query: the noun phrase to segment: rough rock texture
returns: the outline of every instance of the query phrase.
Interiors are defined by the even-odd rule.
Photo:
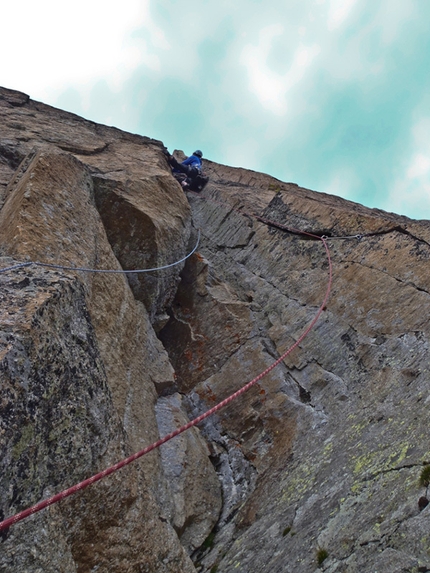
[[[97,274],[28,267],[1,274],[2,285],[1,441],[2,515],[7,516],[34,503],[47,495],[76,483],[157,439],[158,432],[154,408],[158,391],[174,387],[174,371],[150,321],[156,323],[176,290],[180,268],[174,267],[146,278],[150,298],[134,296],[124,274]],[[0,148],[5,163],[15,170],[3,192],[4,203],[0,213],[0,239],[3,267],[15,262],[28,260],[72,266],[120,270],[119,260],[125,268],[145,268],[167,264],[183,257],[188,249],[190,214],[186,199],[165,168],[160,144],[93,124],[31,101],[19,108],[7,90],[1,91],[2,133]],[[171,494],[157,454],[150,454],[145,460],[86,492],[10,530],[0,552],[0,569],[6,571],[162,571],[195,570],[167,517]],[[205,521],[197,533],[205,538],[217,520],[216,506],[188,508],[189,518],[181,533],[203,521],[199,512],[213,511],[213,519]],[[121,224],[121,242],[117,238],[114,215],[105,214],[108,201]],[[195,457],[195,465],[208,464],[206,451]],[[163,207],[168,189],[171,204],[166,214]],[[109,145],[118,149],[111,155]],[[136,283],[142,290],[145,280]]]
[[[104,127],[33,101],[23,94],[0,88],[0,242],[1,268],[26,260],[108,269],[153,268],[181,259],[198,239],[191,222],[202,231],[199,249],[186,263],[146,275],[98,274],[31,266],[1,273],[0,332],[0,507],[3,518],[88,476],[167,433],[221,400],[263,371],[295,341],[311,321],[323,299],[328,277],[328,259],[321,241],[277,228],[276,223],[327,237],[334,269],[331,297],[314,329],[295,351],[250,390],[199,427],[177,437],[127,469],[11,528],[0,544],[0,571],[117,572],[122,571],[288,573],[430,572],[430,506],[418,507],[418,500],[429,493],[418,482],[424,464],[430,464],[428,416],[429,400],[430,222],[412,220],[283,183],[265,175],[204,162],[211,181],[202,194],[185,196],[170,174],[159,142]]]
[[[306,572],[318,570],[318,551],[323,548],[328,554],[320,568],[332,572],[430,571],[430,511],[418,509],[418,498],[425,493],[418,481],[424,463],[430,463],[428,439],[429,375],[429,297],[430,222],[417,222],[281,183],[263,175],[209,164],[211,183],[202,196],[189,195],[195,222],[204,232],[199,261],[188,264],[168,323],[161,335],[179,375],[178,386],[188,392],[190,408],[196,414],[242,385],[286,350],[312,319],[324,295],[329,270],[322,242],[279,230],[239,214],[238,210],[253,212],[289,227],[328,236],[334,272],[330,301],[314,330],[284,362],[205,427],[205,434],[212,443],[224,489],[225,504],[212,546],[200,555],[204,571],[233,572]],[[223,313],[229,316],[215,349],[212,342],[218,338],[212,330]],[[172,342],[177,331],[187,332],[177,356]],[[240,327],[235,341],[231,337],[230,324]],[[186,297],[182,289],[185,279],[189,284]],[[189,390],[190,369],[193,373],[193,389]],[[202,318],[198,309],[211,309]]]

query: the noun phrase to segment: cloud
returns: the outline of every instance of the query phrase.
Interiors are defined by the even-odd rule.
[[[405,162],[402,173],[393,182],[390,187],[390,192],[385,204],[385,208],[397,212],[403,213],[408,212],[410,216],[418,218],[426,217],[429,218],[428,210],[428,206],[430,199],[430,116],[425,116],[416,121],[412,129],[409,146],[410,148],[409,156]]]
[[[149,0],[124,0],[120,3],[109,0],[77,0],[72,4],[49,0],[24,0],[18,3],[8,2],[2,9],[0,44],[3,52],[14,56],[2,59],[2,82],[9,87],[25,90],[25,85],[31,85],[38,96],[69,86],[84,86],[104,78],[115,89],[119,90],[124,81],[137,66],[143,64],[153,69],[158,67],[157,57],[131,34],[138,24],[148,27],[151,42],[158,46],[167,44],[161,32],[151,21],[149,13]]]
[[[339,28],[345,21],[350,14],[354,6],[357,2],[357,0],[330,0],[329,4],[327,24],[327,29],[331,32]]]
[[[424,177],[428,177],[430,170],[430,156],[422,153],[418,153],[413,157],[410,165],[407,170],[406,175],[409,180],[420,179]]]
[[[274,47],[273,43],[275,38],[284,34],[285,30],[281,24],[275,24],[264,28],[260,31],[257,45],[247,44],[243,49],[239,60],[246,68],[249,80],[249,90],[256,95],[263,107],[278,116],[284,116],[288,110],[287,93],[302,80],[315,57],[319,54],[320,48],[315,44],[307,46],[300,43],[294,51],[290,67],[284,75],[272,70],[268,61]],[[284,58],[288,59],[290,54],[286,53]]]
[[[356,200],[357,192],[361,183],[359,176],[353,166],[342,166],[335,169],[330,173],[326,183],[322,183],[318,190],[332,195],[336,195],[352,201]]]

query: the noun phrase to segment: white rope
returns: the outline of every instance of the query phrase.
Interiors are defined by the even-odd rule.
[[[18,263],[12,266],[0,269],[0,273],[4,273],[4,272],[17,269],[28,266],[33,265],[68,271],[75,271],[95,273],[127,274],[132,273],[136,274],[139,273],[145,273],[158,271],[173,267],[183,262],[194,254],[199,245],[200,239],[200,229],[198,229],[198,235],[196,244],[192,250],[184,257],[172,263],[158,267],[146,269],[128,270],[106,269],[94,269],[82,267],[73,267],[55,264],[44,263],[37,261]]]

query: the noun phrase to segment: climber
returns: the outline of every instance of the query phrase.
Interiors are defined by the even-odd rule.
[[[189,189],[198,192],[202,190],[208,181],[208,178],[202,174],[202,163],[201,159],[203,154],[200,150],[195,150],[193,154],[180,163],[171,155],[167,151],[165,152],[168,162],[172,169],[172,172],[175,177],[185,189]]]
[[[199,150],[195,150],[192,155],[187,158],[180,164],[174,159],[176,158],[172,158],[176,164],[173,169],[174,170],[185,173],[189,175],[201,171],[202,167],[202,160],[201,160],[203,153]]]

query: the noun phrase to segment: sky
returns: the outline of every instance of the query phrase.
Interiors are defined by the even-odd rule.
[[[55,0],[21,0],[3,5],[0,23],[0,85],[27,93],[31,98],[67,110],[94,121],[160,140],[171,150],[181,149],[188,155],[198,148],[212,161],[264,172],[288,182],[417,219],[430,219],[430,0],[163,0],[76,0],[72,3]]]

